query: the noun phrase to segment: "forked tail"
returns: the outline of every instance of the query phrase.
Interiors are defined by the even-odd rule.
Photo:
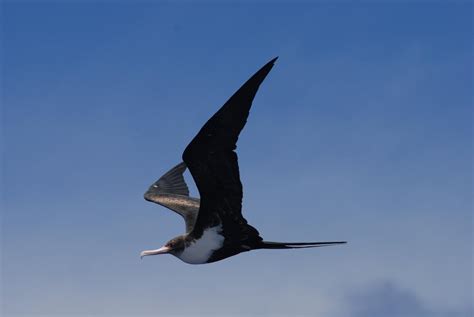
[[[319,242],[280,242],[262,241],[258,248],[261,249],[287,249],[306,248],[310,248],[328,246],[348,243],[345,241]]]

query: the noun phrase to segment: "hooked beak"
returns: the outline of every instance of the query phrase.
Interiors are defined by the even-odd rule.
[[[172,248],[164,246],[160,248],[155,250],[148,250],[141,252],[140,257],[142,258],[145,256],[153,255],[164,254],[168,253],[172,250],[170,249]]]

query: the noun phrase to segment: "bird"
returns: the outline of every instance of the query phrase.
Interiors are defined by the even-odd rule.
[[[247,121],[251,106],[258,89],[273,67],[278,57],[275,57],[262,67],[242,85],[204,125],[183,151],[182,162],[172,168],[150,186],[144,195],[145,200],[164,206],[182,216],[185,223],[185,233],[170,240],[160,248],[141,252],[140,257],[163,254],[170,254],[189,264],[203,264],[216,262],[247,251],[262,249],[287,249],[310,248],[343,244],[347,241],[315,242],[276,242],[263,240],[257,229],[250,225],[242,214],[243,187],[240,178],[238,160],[236,149],[239,135]],[[182,175],[188,169],[197,187],[200,198],[190,197],[188,187]]]

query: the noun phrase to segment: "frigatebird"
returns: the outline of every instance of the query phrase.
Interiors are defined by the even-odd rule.
[[[321,242],[278,242],[264,241],[257,230],[246,221],[242,214],[242,198],[243,194],[236,151],[236,144],[240,133],[246,123],[253,100],[259,87],[272,68],[277,58],[273,58],[242,85],[217,112],[211,117],[185,149],[182,158],[183,162],[171,169],[150,187],[144,195],[145,199],[173,210],[185,219],[186,233],[172,239],[159,249],[143,251],[141,257],[150,255],[171,254],[189,264],[201,264],[215,262],[247,251],[259,249],[286,249],[319,247],[347,243],[343,241]],[[188,168],[195,182],[201,199],[190,197],[188,188],[183,177],[186,168]]]

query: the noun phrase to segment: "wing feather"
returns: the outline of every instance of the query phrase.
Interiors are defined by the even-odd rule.
[[[238,137],[247,120],[252,102],[260,85],[273,67],[276,58],[266,64],[258,71],[211,117],[183,152],[183,159],[190,171],[200,193],[201,201],[199,212],[192,234],[198,238],[207,227],[222,224],[226,239],[225,243],[233,243],[237,240],[255,241],[261,241],[258,231],[247,223],[241,212],[243,191],[240,179],[237,155],[235,151]]]
[[[144,195],[145,199],[163,206],[177,213],[183,217],[185,221],[186,229],[187,233],[191,232],[197,219],[200,203],[199,199],[195,198],[189,197],[189,190],[185,182],[183,175],[186,169],[186,163],[180,163],[168,171],[153,184],[152,184]]]

